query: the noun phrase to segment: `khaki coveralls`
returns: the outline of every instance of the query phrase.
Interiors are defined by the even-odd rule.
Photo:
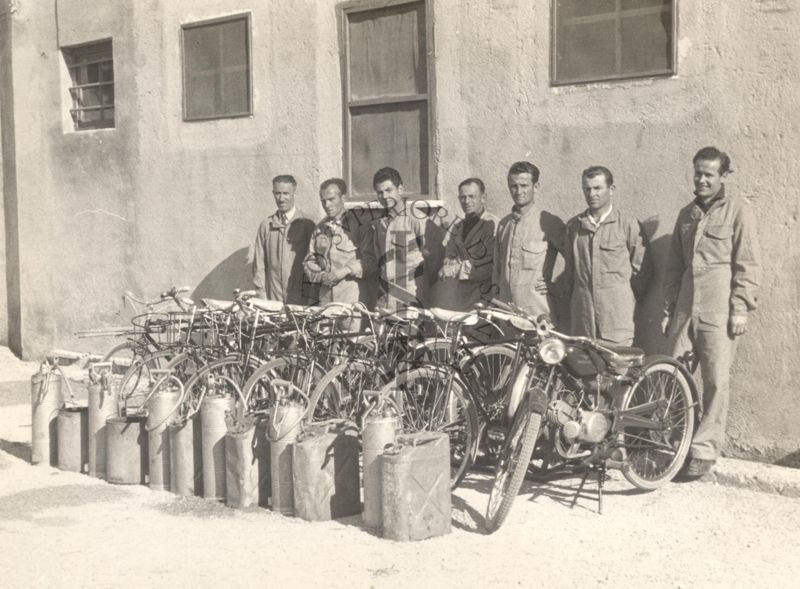
[[[387,216],[377,220],[373,226],[373,250],[379,271],[379,295],[377,306],[391,311],[409,304],[424,305],[427,299],[428,281],[423,263],[429,254],[425,248],[425,240],[427,217],[421,219],[416,217],[413,210],[400,214],[391,213]]]
[[[480,302],[487,303],[492,299],[492,279],[495,239],[499,218],[484,210],[478,220],[464,236],[464,219],[459,219],[449,228],[445,237],[445,254],[444,267],[452,270],[455,274],[455,279],[444,280],[441,286],[443,298],[439,305],[455,311],[470,311]]]
[[[309,241],[314,228],[314,222],[302,212],[296,211],[294,217],[286,224],[282,223],[277,212],[260,224],[254,246],[253,282],[259,296],[292,304],[309,304],[311,296],[309,286],[304,279],[303,262],[307,254]]]
[[[704,460],[717,460],[725,438],[725,429],[729,403],[730,369],[735,352],[736,342],[729,330],[728,322],[731,316],[745,316],[756,307],[761,268],[756,228],[748,206],[740,200],[726,196],[724,186],[706,212],[695,201],[682,209],[678,216],[673,234],[664,285],[667,312],[672,311],[673,333],[676,337],[673,354],[679,356],[692,349],[699,361],[703,386],[701,402],[702,414],[692,442],[691,457]]]
[[[573,335],[592,337],[627,346],[633,344],[635,300],[643,295],[649,279],[642,273],[645,250],[645,241],[641,227],[637,220],[624,214],[616,207],[612,207],[607,217],[597,226],[590,220],[588,211],[571,219],[567,225],[567,254],[565,258],[565,270],[571,289],[570,307],[571,331]]]
[[[323,304],[332,302],[355,303],[362,300],[362,278],[375,269],[375,262],[372,250],[372,237],[370,224],[360,223],[353,213],[345,211],[335,219],[324,219],[318,224],[311,237],[309,248],[304,264],[307,279],[313,283],[319,283],[318,303]],[[347,267],[351,275],[331,287],[320,283],[325,273],[339,270]]]
[[[534,316],[548,312],[555,319],[548,296],[535,291],[535,285],[543,279],[549,284],[552,278],[553,270],[558,252],[564,253],[564,223],[557,217],[540,209],[533,202],[519,212],[515,211],[503,218],[499,223],[495,245],[492,282],[501,301],[512,302]]]

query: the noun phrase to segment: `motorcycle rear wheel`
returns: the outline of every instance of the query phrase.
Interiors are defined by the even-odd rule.
[[[535,446],[538,437],[542,416],[529,410],[523,402],[518,409],[515,415],[504,447],[500,454],[495,471],[495,479],[491,490],[485,519],[488,533],[492,533],[499,529],[509,513],[525,477]]]
[[[623,410],[654,401],[663,400],[665,407],[654,409],[651,414],[642,416],[663,424],[663,430],[627,427],[620,434],[626,452],[626,465],[623,469],[623,475],[634,486],[643,490],[654,490],[672,480],[682,467],[690,447],[694,429],[694,410],[691,386],[677,365],[669,361],[655,359],[644,369],[643,376],[626,394],[623,401]]]

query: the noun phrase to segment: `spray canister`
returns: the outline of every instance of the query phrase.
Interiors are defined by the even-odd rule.
[[[58,411],[62,404],[61,383],[61,377],[50,364],[43,362],[40,366],[39,372],[33,375],[31,379],[32,423],[32,438],[31,442],[32,452],[31,460],[32,464],[57,465],[57,421]]]
[[[168,425],[170,464],[170,491],[181,496],[203,495],[201,438],[202,434],[199,414],[187,419],[174,419]]]
[[[69,406],[59,410],[58,415],[57,439],[58,443],[58,468],[65,471],[76,472],[83,472],[85,466],[88,461],[88,446],[87,442],[88,426],[88,407]]]
[[[147,422],[149,466],[149,486],[156,490],[170,490],[170,451],[169,447],[170,439],[167,425],[171,415],[177,410],[182,396],[182,383],[167,370],[163,371],[152,370],[153,373],[159,372],[158,379],[154,385],[154,389],[148,397],[147,406]]]
[[[89,369],[88,398],[88,472],[90,476],[106,479],[106,419],[118,416],[118,405],[116,396],[111,390],[110,377],[111,367],[110,363],[96,363]]]
[[[203,400],[200,413],[201,419],[202,443],[203,496],[208,499],[224,500],[226,496],[225,448],[225,437],[227,430],[225,419],[226,412],[234,411],[234,398],[226,397],[207,397]]]
[[[145,484],[146,480],[148,464],[148,437],[145,428],[145,417],[132,415],[125,417],[112,417],[107,420],[106,427],[106,473],[108,482],[118,484]]]
[[[300,432],[302,419],[305,415],[306,405],[283,399],[274,407],[269,429],[270,451],[271,509],[285,515],[294,515],[293,476],[293,453],[292,446]]]
[[[363,466],[363,495],[364,499],[363,516],[364,525],[371,528],[378,528],[382,527],[381,502],[381,457],[386,447],[394,443],[400,426],[400,420],[395,406],[386,399],[381,397],[377,391],[364,391],[365,398],[375,398],[375,404],[365,418],[362,436]]]

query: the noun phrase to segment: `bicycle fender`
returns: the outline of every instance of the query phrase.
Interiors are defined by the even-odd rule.
[[[535,413],[542,415],[545,413],[548,405],[548,394],[541,388],[537,386],[530,389],[527,396],[528,409],[531,413]]]

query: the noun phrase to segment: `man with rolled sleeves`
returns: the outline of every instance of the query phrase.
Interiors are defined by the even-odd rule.
[[[320,187],[320,200],[326,216],[316,227],[312,235],[304,265],[307,278],[311,283],[319,285],[318,300],[321,305],[332,302],[355,303],[361,300],[362,278],[372,270],[375,263],[371,253],[372,245],[372,238],[369,225],[361,223],[352,212],[346,210],[345,199],[347,188],[345,181],[339,178],[331,178],[323,182]]]
[[[567,223],[566,240],[565,271],[571,292],[570,301],[571,334],[590,337],[625,346],[632,346],[634,334],[634,315],[636,299],[643,297],[649,278],[643,270],[645,239],[639,222],[622,211],[611,201],[615,190],[612,172],[604,166],[591,166],[582,172],[582,189],[588,208]]]
[[[279,175],[274,178],[272,184],[277,211],[259,225],[254,247],[253,280],[258,296],[291,304],[309,304],[311,296],[307,283],[304,279],[303,262],[307,254],[309,241],[315,225],[309,216],[297,210],[295,202],[296,179],[290,175]]]
[[[737,340],[747,329],[748,313],[756,308],[761,268],[755,223],[749,208],[743,199],[727,194],[724,181],[730,170],[730,157],[714,147],[705,147],[697,152],[693,158],[695,199],[679,212],[672,238],[664,282],[665,312],[662,327],[664,335],[675,335],[674,356],[680,356],[691,350],[699,363],[703,386],[700,404],[700,416],[692,442],[689,461],[683,472],[684,478],[699,478],[712,469],[723,445],[729,403],[730,369],[734,357]]]
[[[512,302],[532,315],[548,314],[555,320],[548,294],[552,286],[553,272],[558,253],[564,253],[564,224],[558,217],[540,209],[534,201],[539,188],[539,169],[530,162],[522,161],[513,164],[509,170],[507,180],[510,194],[514,203],[511,213],[503,218],[499,223],[495,245],[492,281],[499,301]]]
[[[443,290],[447,296],[443,306],[456,311],[470,311],[478,302],[488,303],[492,296],[491,288],[495,235],[499,219],[485,210],[485,185],[480,178],[467,178],[458,185],[458,199],[465,217],[456,220],[448,230],[445,239],[445,260],[439,274]]]

